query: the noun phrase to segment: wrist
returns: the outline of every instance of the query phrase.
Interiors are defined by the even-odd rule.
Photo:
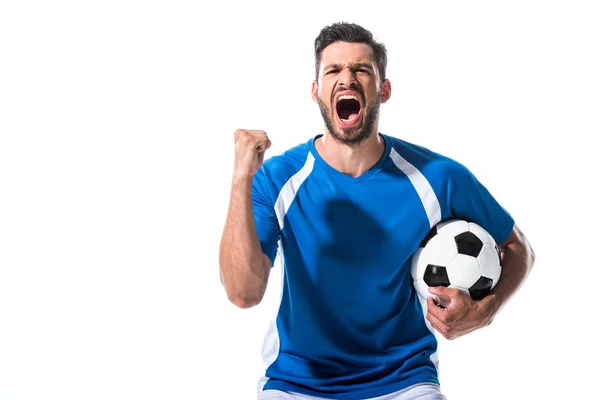
[[[253,175],[243,174],[234,174],[232,180],[232,185],[235,186],[244,186],[242,187],[252,186],[253,180]]]

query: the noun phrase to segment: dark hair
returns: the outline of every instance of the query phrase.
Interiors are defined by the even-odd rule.
[[[352,23],[339,22],[323,28],[314,42],[315,52],[315,60],[316,78],[318,81],[319,67],[323,50],[329,45],[335,42],[340,41],[354,43],[364,43],[368,45],[373,49],[380,76],[382,83],[385,78],[385,74],[387,65],[387,52],[384,44],[376,42],[371,32],[356,24]]]

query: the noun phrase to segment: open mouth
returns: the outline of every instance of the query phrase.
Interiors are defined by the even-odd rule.
[[[361,112],[361,104],[357,96],[352,94],[339,96],[335,107],[338,118],[342,126],[351,126],[355,124],[358,120],[360,116]]]

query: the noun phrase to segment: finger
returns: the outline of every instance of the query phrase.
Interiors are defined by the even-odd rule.
[[[431,286],[433,287],[429,287],[429,292],[436,295],[441,296],[451,297],[455,297],[459,291],[459,290],[455,288],[451,288],[443,286]]]
[[[263,130],[244,130],[245,132],[250,134],[253,135],[266,135],[266,132]]]
[[[451,303],[458,301],[461,297],[462,294],[459,289],[454,288],[450,288],[442,286],[437,286],[435,287],[430,287],[429,292],[439,297],[441,302],[444,306],[449,307]]]
[[[255,146],[256,148],[259,152],[263,152],[267,150],[271,145],[271,141],[267,138],[261,139],[263,138],[257,138],[255,142]]]
[[[434,328],[435,329],[446,338],[449,333],[449,327],[442,321],[433,315],[429,313],[427,315],[427,319]]]
[[[244,152],[248,150],[253,149],[259,153],[263,153],[271,146],[271,142],[266,135],[262,136],[254,136],[246,134],[242,134],[237,137],[234,144],[236,149],[238,149]]]
[[[256,130],[240,129],[236,129],[234,132],[234,138],[237,138],[236,139],[241,136],[255,136],[253,137],[267,136],[266,132],[262,130]]]
[[[446,317],[446,313],[447,313],[446,309],[440,308],[433,298],[429,297],[427,300],[428,307],[427,312],[435,317],[440,320],[444,320]]]

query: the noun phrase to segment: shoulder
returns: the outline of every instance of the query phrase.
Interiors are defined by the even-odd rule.
[[[308,143],[301,143],[279,154],[272,156],[264,161],[259,171],[263,175],[267,178],[275,182],[281,182],[285,183],[289,178],[303,168],[309,158],[310,152]]]
[[[421,145],[404,140],[390,135],[385,136],[390,140],[392,149],[390,157],[403,159],[421,172],[426,175],[441,175],[445,177],[451,177],[468,173],[468,169],[460,162],[448,156]]]
[[[312,159],[308,143],[308,141],[290,148],[279,154],[274,155],[265,160],[255,175],[254,182],[254,186],[270,192],[276,195],[281,190],[287,181],[303,169]]]

